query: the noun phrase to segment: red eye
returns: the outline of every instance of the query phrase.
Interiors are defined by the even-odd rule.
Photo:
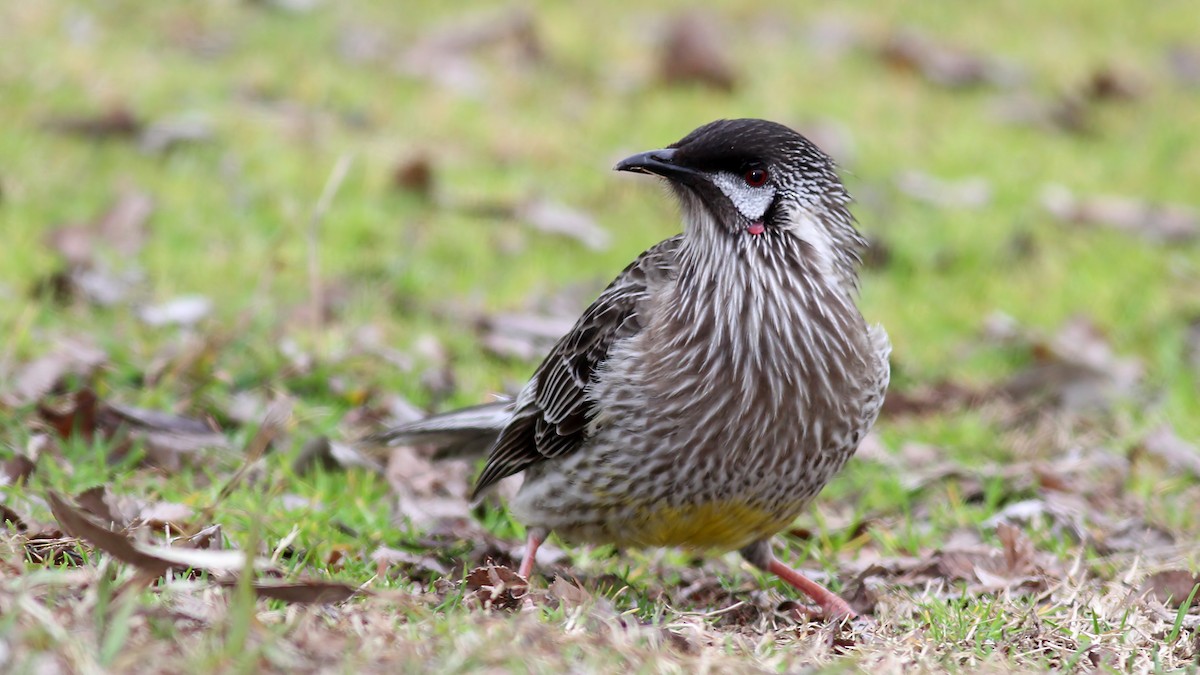
[[[744,175],[744,180],[747,185],[751,187],[761,187],[767,182],[768,174],[766,170],[759,168],[755,168],[747,171]]]

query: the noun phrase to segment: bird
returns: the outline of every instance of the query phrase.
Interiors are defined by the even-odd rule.
[[[550,351],[515,398],[434,415],[378,434],[379,443],[435,445],[452,454],[488,453],[471,498],[476,501],[503,479],[523,472],[523,481],[507,508],[526,527],[527,543],[517,574],[530,579],[537,550],[551,532],[567,543],[612,544],[622,548],[677,547],[703,552],[738,551],[750,565],[777,576],[813,601],[815,613],[835,621],[857,616],[846,601],[775,557],[771,542],[842,468],[877,419],[890,378],[890,343],[883,327],[868,324],[858,308],[858,271],[866,244],[850,211],[851,198],[831,158],[801,134],[784,125],[760,119],[722,119],[704,125],[664,148],[635,154],[617,163],[614,170],[652,175],[665,181],[682,211],[683,231],[648,248],[615,278]]]

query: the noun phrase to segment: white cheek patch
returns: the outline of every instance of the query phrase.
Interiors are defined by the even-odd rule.
[[[767,184],[756,188],[746,185],[744,179],[731,173],[722,172],[713,176],[712,182],[721,190],[740,213],[746,218],[752,221],[757,221],[761,220],[772,203],[776,193],[775,185]]]

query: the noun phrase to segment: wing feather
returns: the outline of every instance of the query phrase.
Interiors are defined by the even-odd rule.
[[[681,237],[677,236],[651,247],[626,268],[585,311],[569,332],[554,346],[518,399],[512,420],[500,434],[476,483],[474,493],[476,497],[498,481],[546,459],[565,455],[579,448],[587,439],[587,426],[597,413],[588,392],[594,375],[607,360],[614,345],[637,334],[643,328],[639,315],[654,284],[671,275]]]

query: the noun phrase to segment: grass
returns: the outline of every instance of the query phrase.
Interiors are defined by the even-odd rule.
[[[138,451],[114,464],[107,441],[64,440],[59,458],[43,456],[27,483],[3,487],[4,503],[35,520],[51,522],[41,497],[104,485],[114,494],[213,510],[228,545],[269,554],[290,537],[290,553],[277,559],[285,574],[366,584],[379,594],[336,606],[296,607],[182,578],[149,590],[129,585],[135,572],[80,544],[82,567],[22,563],[21,537],[9,531],[0,583],[0,637],[17,672],[56,662],[76,671],[354,670],[396,666],[435,670],[792,670],[804,666],[941,669],[1168,669],[1196,663],[1195,612],[1159,612],[1125,599],[1153,568],[1197,569],[1198,479],[1138,455],[1147,431],[1168,423],[1182,439],[1200,439],[1200,388],[1188,355],[1189,328],[1200,314],[1200,253],[1195,244],[1160,246],[1128,233],[1061,224],[1039,204],[1046,186],[1195,206],[1200,94],[1174,81],[1165,62],[1168,47],[1195,42],[1187,3],[1173,1],[1146,13],[1116,1],[971,5],[850,2],[833,9],[721,3],[726,48],[740,75],[734,94],[655,81],[655,37],[672,11],[616,2],[588,9],[546,2],[528,4],[545,58],[527,64],[499,46],[475,60],[479,89],[467,93],[396,72],[403,51],[443,22],[509,12],[503,6],[456,9],[436,4],[322,3],[300,12],[265,3],[154,4],[48,1],[0,8],[0,158],[0,229],[7,254],[0,268],[0,378],[6,379],[63,337],[85,337],[109,355],[103,371],[65,386],[92,385],[105,400],[228,421],[234,396],[285,394],[296,400],[287,438],[222,501],[219,491],[241,466],[255,425],[228,424],[231,448],[174,471],[142,467]],[[347,413],[395,394],[433,409],[473,403],[527,378],[533,363],[490,356],[479,348],[474,316],[566,305],[577,311],[640,250],[677,231],[677,215],[661,191],[607,170],[623,154],[666,144],[711,118],[761,116],[809,129],[831,120],[853,140],[843,165],[862,229],[888,248],[887,262],[864,272],[861,306],[870,320],[886,325],[895,346],[893,392],[916,392],[943,379],[986,390],[1037,363],[1039,346],[984,337],[984,326],[1001,312],[1032,335],[1052,336],[1072,316],[1092,320],[1114,352],[1140,361],[1145,394],[1078,419],[1050,407],[1032,424],[994,406],[956,405],[929,415],[887,417],[877,427],[885,455],[854,461],[799,522],[815,536],[784,538],[785,556],[848,586],[858,563],[915,556],[958,545],[1000,546],[988,519],[1018,500],[1068,501],[1098,542],[1125,517],[1169,534],[1176,547],[1114,554],[1065,535],[1055,517],[1040,515],[1022,528],[1036,551],[1077,576],[1055,579],[1040,593],[989,592],[949,579],[881,584],[877,628],[838,636],[818,625],[795,625],[772,610],[789,591],[726,557],[696,561],[685,553],[573,548],[553,571],[577,573],[583,590],[516,616],[473,610],[462,590],[401,567],[380,571],[368,554],[382,545],[425,555],[425,527],[395,516],[388,477],[358,468],[295,472],[292,463],[309,437],[342,434]],[[905,26],[1019,66],[1032,97],[1078,91],[1101,68],[1132,78],[1136,99],[1091,104],[1085,135],[1003,122],[995,111],[1017,93],[1001,88],[945,89],[883,63],[873,45]],[[148,193],[156,203],[143,248],[130,257],[99,247],[96,264],[141,273],[127,301],[103,307],[31,292],[63,264],[45,237],[56,225],[91,221],[130,188]],[[200,119],[209,139],[153,155],[124,140],[55,134],[51,121],[117,108],[151,121]],[[476,208],[541,197],[591,214],[613,237],[600,252]],[[903,195],[894,177],[910,169],[949,179],[981,177],[992,195],[983,208],[935,206]],[[213,301],[213,313],[191,329],[146,326],[136,309],[194,293]],[[395,189],[395,167],[416,155],[428,157],[435,178],[432,197]],[[31,443],[33,405],[3,410],[0,437],[14,455]],[[859,37],[845,53],[824,52],[805,36],[834,21]],[[495,509],[479,515],[484,530],[515,549],[523,528]],[[319,325],[309,319],[312,252],[332,306]],[[308,242],[312,211],[342,157],[350,167]],[[460,566],[479,549],[458,540],[438,558]],[[430,387],[429,372],[452,370],[452,387]],[[402,368],[366,344],[386,345],[410,363]],[[961,469],[944,481],[923,476],[940,464]],[[1110,460],[1067,472],[1070,456]],[[351,38],[366,46],[358,60],[345,56]],[[753,611],[720,613],[740,601]]]

